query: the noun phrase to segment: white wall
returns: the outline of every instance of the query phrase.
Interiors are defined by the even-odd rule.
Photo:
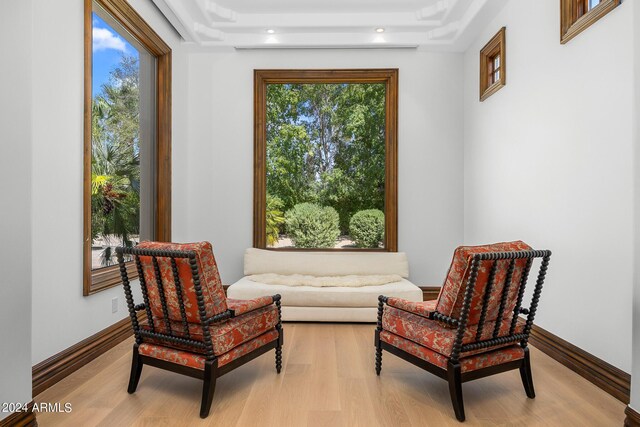
[[[232,283],[242,277],[242,257],[244,250],[252,245],[253,145],[253,69],[278,68],[399,68],[399,250],[408,252],[411,268],[411,280],[420,285],[441,285],[453,250],[462,240],[463,180],[462,119],[462,55],[439,54],[411,51],[296,50],[272,51],[196,52],[189,56],[189,165],[187,214],[189,226],[186,240],[210,240],[213,244],[224,283]]]
[[[632,305],[633,317],[632,363],[631,392],[630,406],[640,413],[640,120],[638,116],[640,112],[640,55],[637,51],[640,47],[640,6],[634,2],[633,9],[634,43],[634,106],[633,110],[634,122],[634,133],[633,137],[634,143],[634,254],[634,284]]]
[[[30,20],[34,25],[33,138],[33,241],[32,269],[33,273],[33,348],[31,361],[35,364],[128,316],[121,286],[87,297],[82,297],[82,252],[83,98],[83,2],[76,0],[53,1],[39,1]],[[181,182],[186,171],[185,156],[186,76],[187,61],[177,35],[150,1],[132,0],[131,4],[173,49],[173,169],[175,182]],[[174,185],[173,197],[174,236],[179,238],[185,213],[183,193]],[[111,300],[114,296],[119,298],[120,308],[116,314],[111,314]]]
[[[31,198],[30,194],[31,180],[31,68],[31,15],[33,8],[31,0],[16,2],[0,2],[0,49],[5,63],[0,69],[0,170],[1,217],[0,226],[0,271],[2,275],[0,282],[0,402],[29,402],[31,398],[31,262]],[[10,414],[0,412],[0,420]]]
[[[515,0],[509,2],[465,54],[465,242],[469,244],[522,238],[537,248],[553,250],[548,277],[535,323],[627,372],[631,370],[632,225],[632,68],[633,64],[631,2],[626,2],[564,46],[559,44],[559,10],[557,1],[527,2],[527,7]],[[503,26],[507,26],[507,85],[483,103],[478,102],[478,50]]]

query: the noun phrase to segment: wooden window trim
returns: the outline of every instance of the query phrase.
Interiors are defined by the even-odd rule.
[[[506,27],[502,27],[498,32],[480,51],[480,101],[482,102],[506,85]],[[496,69],[493,69],[493,60],[498,54],[500,58],[500,66],[497,68],[500,72],[500,78],[491,84],[490,80]]]
[[[369,251],[378,252],[383,251],[394,252],[398,251],[397,232],[397,178],[398,86],[398,69],[355,69],[321,70],[254,70],[254,219],[253,246],[261,249],[292,251]],[[353,248],[343,249],[336,248],[314,249],[290,248],[267,248],[266,239],[266,96],[268,84],[283,84],[286,83],[382,83],[386,84],[385,111],[385,235],[384,248],[357,249]]]
[[[160,37],[129,4],[126,0],[94,0],[98,4],[114,18],[156,58],[157,75],[156,82],[156,202],[155,239],[161,241],[170,241],[171,231],[171,65],[172,57],[170,48]],[[84,0],[84,123],[83,228],[83,295],[86,296],[120,284],[121,280],[117,265],[92,271],[91,258],[91,148],[92,58],[92,0]],[[138,277],[132,262],[127,267],[130,277]]]
[[[621,0],[602,0],[599,4],[582,16],[577,17],[577,5],[576,0],[560,0],[560,14],[561,18],[560,29],[560,43],[565,44],[621,4]]]

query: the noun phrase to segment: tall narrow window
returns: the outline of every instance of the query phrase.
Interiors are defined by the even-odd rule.
[[[142,240],[165,240],[169,238],[169,220],[170,175],[169,171],[170,125],[169,103],[170,93],[170,49],[124,0],[94,0],[85,3],[85,99],[84,220],[84,295],[119,284],[119,272],[116,267],[115,246],[133,246]],[[130,264],[130,274],[136,269]]]
[[[506,50],[506,29],[503,27],[482,49],[480,53],[480,101],[483,101],[501,88],[506,85],[506,64],[505,60]]]
[[[619,5],[622,0],[560,0],[561,4],[561,44],[566,43]]]
[[[397,70],[257,70],[255,74],[256,102],[255,188],[254,205],[255,222],[254,243],[255,247],[275,249],[372,250],[397,251],[397,191],[396,187],[397,119]]]

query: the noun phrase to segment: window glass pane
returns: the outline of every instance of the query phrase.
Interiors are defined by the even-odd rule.
[[[383,247],[384,236],[385,164],[385,108],[386,84],[345,84],[268,84],[267,89],[267,163],[267,195],[266,218],[267,247],[331,248],[367,247],[371,248]]]
[[[500,66],[500,55],[496,55],[493,60],[494,68],[495,69],[499,68]]]
[[[116,263],[114,248],[121,245],[131,246],[137,244],[141,238],[151,238],[153,227],[153,154],[154,127],[153,122],[155,59],[145,50],[111,17],[95,5],[92,17],[92,142],[91,165],[91,207],[92,269],[105,267]]]
[[[500,70],[497,70],[494,74],[494,83],[500,80]]]
[[[595,7],[599,4],[600,4],[601,0],[589,0],[589,9],[591,9]]]

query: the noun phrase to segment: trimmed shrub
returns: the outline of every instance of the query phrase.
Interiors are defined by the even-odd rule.
[[[337,211],[331,207],[325,207],[310,203],[302,203],[296,205],[285,213],[285,221],[287,232],[295,247],[302,248],[329,248],[334,247],[339,234],[339,217]]]
[[[349,224],[350,236],[355,243],[357,247],[364,248],[377,248],[384,239],[385,220],[384,213],[377,209],[369,209],[356,212],[351,218]]]

